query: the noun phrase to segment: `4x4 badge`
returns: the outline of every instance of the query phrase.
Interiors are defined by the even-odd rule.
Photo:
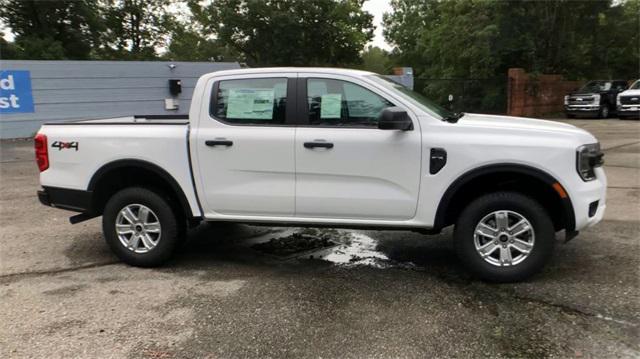
[[[52,148],[56,148],[60,151],[64,149],[74,149],[78,152],[79,143],[74,141],[75,142],[69,142],[55,141],[51,146]]]

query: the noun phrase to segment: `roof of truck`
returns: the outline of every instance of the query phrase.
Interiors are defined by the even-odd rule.
[[[322,67],[266,67],[262,68],[249,68],[226,70],[217,71],[213,73],[217,76],[224,75],[250,74],[269,73],[277,72],[279,73],[288,72],[293,73],[298,72],[331,74],[354,75],[358,76],[375,74],[371,72],[361,70],[340,68]]]

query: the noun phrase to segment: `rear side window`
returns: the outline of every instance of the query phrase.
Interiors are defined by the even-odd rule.
[[[310,125],[345,127],[377,127],[378,118],[385,108],[393,106],[393,104],[380,96],[361,86],[345,81],[330,79],[320,79],[308,78],[307,83],[307,102]]]
[[[211,115],[225,122],[233,124],[258,124],[263,125],[284,124],[286,111],[287,83],[287,78],[261,78],[257,79],[221,80],[214,87],[214,98]]]

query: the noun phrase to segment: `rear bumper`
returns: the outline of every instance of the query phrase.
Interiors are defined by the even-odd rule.
[[[39,201],[44,205],[76,212],[89,213],[91,212],[91,208],[92,192],[90,191],[71,189],[46,186],[37,192]]]

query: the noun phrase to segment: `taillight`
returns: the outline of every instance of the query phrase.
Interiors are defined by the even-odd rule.
[[[45,171],[49,166],[48,151],[47,139],[46,135],[42,134],[37,134],[34,139],[35,155],[37,164],[40,171],[41,172]]]

